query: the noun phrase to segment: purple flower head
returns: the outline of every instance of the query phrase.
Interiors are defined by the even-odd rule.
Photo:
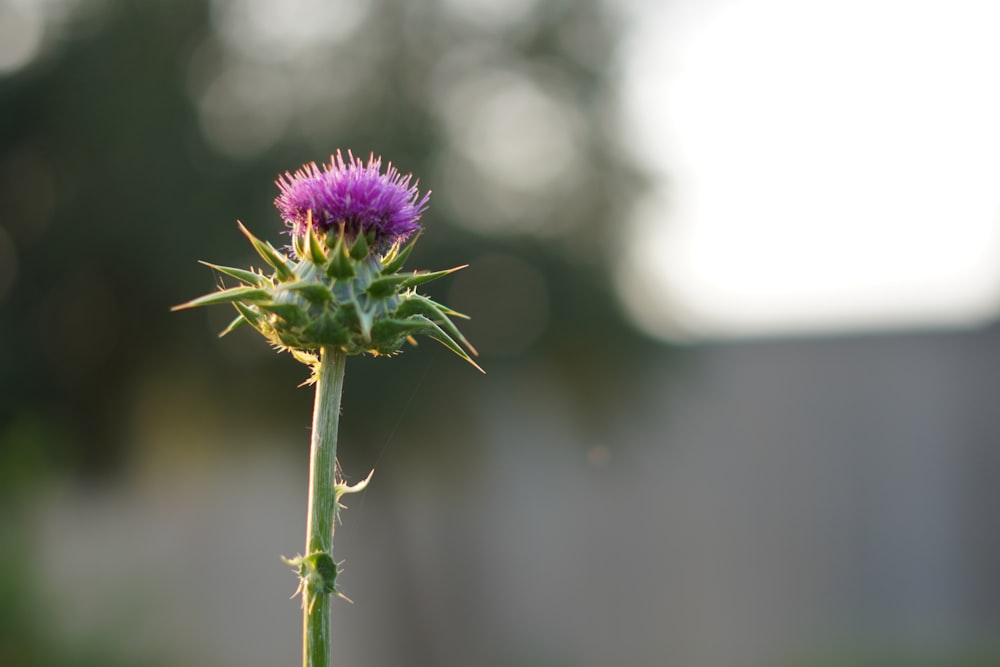
[[[381,173],[381,159],[371,155],[367,164],[348,151],[346,161],[339,150],[321,170],[314,162],[305,165],[293,174],[287,172],[275,181],[282,193],[273,202],[294,235],[306,234],[310,213],[314,229],[324,233],[343,224],[348,238],[354,238],[360,233],[367,235],[374,232],[374,246],[382,251],[399,241],[404,241],[421,228],[417,221],[428,205],[429,192],[421,197],[415,184],[411,185],[411,175],[402,176],[390,162],[385,173]]]

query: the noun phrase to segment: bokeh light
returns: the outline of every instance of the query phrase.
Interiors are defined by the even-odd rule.
[[[1000,112],[1000,93],[990,84],[1000,73],[1000,49],[991,29],[1000,17],[993,3],[961,2],[953,4],[893,2],[802,3],[771,0],[701,5],[681,3],[650,18],[634,41],[627,94],[636,122],[632,135],[637,154],[660,173],[670,173],[670,193],[654,193],[637,220],[634,247],[621,269],[621,293],[638,322],[650,332],[675,338],[754,335],[820,331],[978,325],[995,317],[1000,304],[1000,133],[994,120]],[[643,292],[661,306],[636,305],[636,292]]]

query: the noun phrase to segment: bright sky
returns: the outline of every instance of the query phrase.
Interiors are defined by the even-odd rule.
[[[619,270],[619,289],[636,321],[653,335],[682,340],[797,333],[975,325],[993,318],[1000,309],[1000,4],[991,0],[675,0],[671,3],[636,0],[637,26],[627,57],[626,95],[632,146],[658,178],[657,186],[636,214],[634,248]]]

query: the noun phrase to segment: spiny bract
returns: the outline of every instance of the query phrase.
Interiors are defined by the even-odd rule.
[[[423,334],[439,341],[455,353],[478,368],[470,356],[476,352],[450,318],[464,316],[417,292],[417,286],[449,274],[465,266],[434,272],[404,272],[400,270],[417,239],[404,246],[394,244],[384,256],[373,252],[366,236],[358,236],[348,248],[342,226],[321,238],[310,225],[306,234],[294,236],[294,258],[289,258],[268,243],[257,239],[240,223],[240,228],[262,258],[274,270],[272,274],[204,263],[220,273],[239,280],[243,285],[224,289],[176,306],[175,310],[230,302],[239,313],[221,336],[244,324],[249,324],[277,347],[291,351],[300,361],[315,364],[313,352],[324,346],[331,346],[349,355],[360,354],[387,355],[397,352],[408,339]]]

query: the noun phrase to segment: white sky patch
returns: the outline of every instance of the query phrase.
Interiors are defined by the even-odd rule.
[[[963,326],[987,321],[1000,310],[1000,46],[1000,3],[988,1],[792,0],[679,0],[663,10],[636,3],[637,29],[627,56],[625,93],[634,150],[664,184],[637,212],[633,251],[619,271],[619,291],[637,322],[652,334],[674,339],[914,327]]]

